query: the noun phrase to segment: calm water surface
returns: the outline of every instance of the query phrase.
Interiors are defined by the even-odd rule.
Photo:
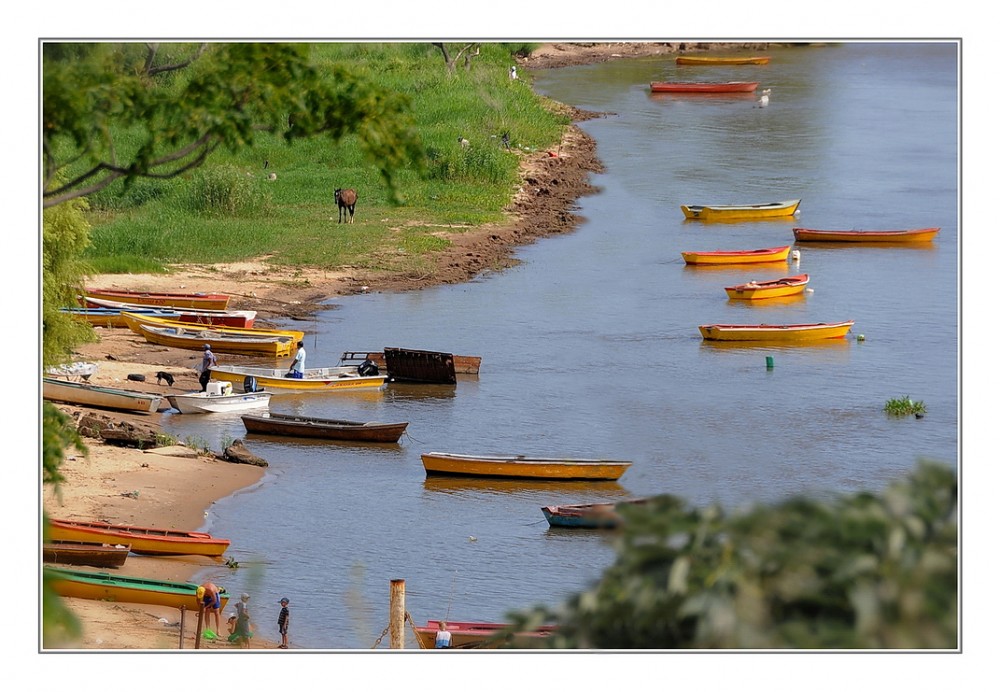
[[[521,249],[517,268],[460,285],[401,294],[368,294],[339,299],[306,327],[310,366],[335,365],[343,351],[399,346],[483,356],[482,372],[451,387],[389,386],[383,393],[276,395],[270,405],[276,411],[359,420],[410,421],[408,433],[398,445],[367,447],[248,436],[247,447],[271,463],[261,484],[214,504],[206,518],[208,530],[231,539],[238,570],[215,565],[199,575],[252,595],[263,634],[273,637],[280,596],[292,599],[294,647],[321,649],[369,649],[388,626],[389,580],[406,579],[407,609],[418,623],[431,619],[502,621],[510,611],[542,603],[554,605],[590,584],[614,558],[612,539],[603,534],[548,529],[541,505],[610,500],[664,493],[732,508],[791,497],[880,489],[924,459],[958,462],[958,199],[957,50],[955,44],[851,44],[775,51],[765,67],[678,67],[668,58],[623,61],[538,73],[535,88],[556,100],[607,115],[580,124],[595,140],[606,171],[592,179],[601,191],[580,201],[580,229]],[[620,482],[587,484],[426,479],[419,454],[428,451],[609,457],[635,462]],[[941,226],[937,242],[925,248],[798,245],[801,261],[775,267],[700,269],[685,267],[680,251],[759,248],[793,243],[792,225],[820,228],[905,228]],[[719,347],[701,341],[699,323],[828,322],[855,319],[849,339],[808,347]],[[802,198],[798,220],[707,225],[683,220],[680,204],[754,203]],[[768,108],[756,108],[753,98],[650,95],[649,81],[758,81],[772,92]],[[724,285],[809,272],[812,294],[758,305],[727,300]],[[238,416],[170,416],[165,425],[176,436],[202,438],[215,448],[246,433]],[[908,395],[927,404],[925,419],[890,420],[881,410],[887,399]]]

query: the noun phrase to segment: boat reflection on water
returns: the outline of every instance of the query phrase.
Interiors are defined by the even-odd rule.
[[[482,478],[476,477],[446,476],[430,476],[424,479],[424,487],[426,491],[454,494],[471,492],[489,494],[499,494],[526,493],[551,497],[564,497],[569,490],[576,497],[624,498],[631,494],[614,480],[584,481]]]

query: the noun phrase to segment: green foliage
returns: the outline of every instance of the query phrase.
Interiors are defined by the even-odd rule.
[[[209,216],[232,217],[245,217],[267,214],[271,200],[270,191],[257,179],[246,175],[233,165],[223,165],[200,170],[195,181],[190,187],[191,208],[202,214]]]
[[[924,402],[920,401],[914,401],[908,396],[903,396],[905,397],[889,399],[886,403],[883,410],[887,413],[894,416],[922,415],[926,413],[926,408]]]
[[[553,648],[644,649],[953,649],[958,645],[957,482],[953,469],[922,462],[910,477],[889,487],[881,496],[863,493],[826,502],[802,498],[729,516],[718,507],[694,508],[671,496],[658,497],[643,505],[620,506],[625,523],[617,548],[617,559],[593,588],[575,595],[560,609],[539,608],[512,616],[515,632],[554,620],[559,632],[539,643]]]

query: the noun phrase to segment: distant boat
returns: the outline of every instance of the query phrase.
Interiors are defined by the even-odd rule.
[[[724,287],[729,299],[742,300],[756,300],[796,295],[804,292],[809,281],[809,274],[799,275],[764,281],[753,281],[732,286]]]
[[[836,323],[787,324],[738,325],[730,324],[715,324],[698,326],[704,340],[731,341],[757,341],[800,342],[840,338],[844,337],[853,325],[853,320]]]
[[[171,406],[184,414],[239,412],[267,407],[272,393],[268,391],[244,392],[233,392],[232,383],[228,382],[210,382],[206,385],[206,391],[195,391],[182,394],[173,394],[166,397]]]
[[[107,601],[131,603],[187,609],[196,612],[200,606],[197,596],[198,584],[148,579],[98,572],[75,570],[53,567],[43,567],[43,573],[59,596]],[[220,589],[221,605],[224,610],[230,596],[224,589]]]
[[[796,199],[776,202],[754,204],[732,205],[680,205],[686,219],[708,221],[732,221],[755,220],[788,217],[793,216],[798,208],[801,200]]]
[[[230,295],[213,293],[190,293],[150,292],[119,289],[91,288],[84,290],[84,295],[89,298],[97,298],[143,305],[170,306],[170,307],[226,310],[230,299]]]
[[[214,379],[231,382],[237,391],[256,391],[247,385],[272,390],[333,391],[364,389],[378,389],[385,385],[386,378],[384,374],[365,376],[359,374],[357,368],[348,366],[341,367],[307,368],[302,379],[285,377],[288,368],[273,368],[227,365],[218,365],[211,368],[211,375]]]
[[[681,65],[762,65],[770,62],[770,56],[700,56],[684,55],[676,57],[676,64]]]
[[[154,413],[158,410],[162,397],[157,394],[99,386],[47,377],[43,377],[43,399],[50,401],[123,411],[145,413]]]
[[[593,459],[527,457],[523,455],[495,456],[469,455],[434,452],[420,455],[428,476],[438,474],[443,475],[480,476],[548,480],[618,480],[633,463],[628,461]]]
[[[542,507],[542,512],[550,526],[557,528],[611,529],[620,527],[623,518],[615,510],[622,504],[642,504],[648,500],[638,499],[615,503],[596,503],[546,506]]]
[[[786,261],[791,248],[790,245],[750,250],[726,250],[681,252],[682,256],[686,263],[692,265],[727,265]]]
[[[654,93],[747,93],[754,92],[759,85],[759,82],[745,82],[732,81],[715,83],[705,82],[650,82],[650,90]]]
[[[822,230],[802,228],[793,228],[794,237],[798,241],[846,242],[865,243],[925,243],[932,242],[939,231],[939,227],[903,230]]]
[[[495,648],[506,642],[490,640],[495,636],[512,625],[502,623],[456,622],[445,620],[445,629],[451,633],[451,648],[458,649]],[[551,635],[557,628],[552,625],[544,625],[532,631],[513,634],[508,644],[515,647],[528,648],[532,640]],[[425,649],[434,649],[436,635],[440,628],[440,620],[428,620],[426,626],[414,626],[420,648]]]
[[[107,568],[117,568],[124,564],[131,549],[128,545],[101,543],[90,543],[75,541],[50,541],[42,545],[42,554],[43,562],[70,565],[80,565]]]
[[[244,414],[241,418],[248,433],[268,434],[315,439],[335,440],[356,442],[393,443],[398,441],[408,425],[408,422],[394,423],[364,422],[299,416],[270,412],[262,415]]]
[[[230,544],[230,540],[216,538],[207,533],[157,528],[110,524],[106,522],[65,520],[49,518],[48,536],[52,540],[119,543],[130,545],[132,553],[151,555],[199,555],[213,557],[221,557]]]

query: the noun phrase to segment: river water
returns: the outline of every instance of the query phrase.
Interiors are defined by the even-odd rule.
[[[432,619],[503,621],[509,612],[541,603],[554,605],[591,584],[614,559],[613,540],[606,534],[549,529],[539,507],[672,493],[698,505],[717,503],[732,509],[806,493],[817,496],[882,488],[927,458],[957,466],[959,443],[958,61],[955,43],[854,44],[773,51],[770,65],[751,67],[680,67],[664,56],[545,71],[534,75],[536,90],[559,101],[606,115],[580,124],[596,141],[606,172],[592,177],[600,192],[579,200],[583,222],[574,233],[541,240],[518,251],[519,266],[466,283],[401,294],[370,294],[339,298],[308,327],[309,366],[334,365],[343,351],[404,347],[482,356],[482,372],[453,386],[389,385],[382,393],[277,394],[270,404],[275,411],[357,420],[410,421],[399,445],[369,447],[247,437],[247,446],[270,463],[262,483],[212,505],[205,528],[230,540],[239,568],[209,567],[201,573],[236,593],[251,592],[262,634],[275,638],[279,597],[291,598],[293,648],[358,650],[372,647],[388,625],[389,580],[406,580],[406,609],[419,624]],[[617,458],[635,462],[619,482],[598,484],[426,479],[419,456],[428,451]],[[851,229],[942,227],[932,246],[886,248],[799,244],[800,260],[775,268],[696,269],[684,266],[680,251],[759,248],[793,243],[792,226]],[[701,340],[698,324],[831,322],[856,320],[847,340],[797,347],[714,346]],[[684,221],[679,205],[765,202],[802,198],[798,219],[721,224]],[[652,96],[649,81],[757,81],[772,91],[768,107],[757,108],[753,97]],[[809,272],[813,291],[799,298],[753,304],[727,300],[724,285]],[[180,439],[201,439],[215,449],[246,434],[238,416],[169,416],[164,427]],[[926,418],[891,419],[881,409],[888,399],[903,396],[925,402]]]

